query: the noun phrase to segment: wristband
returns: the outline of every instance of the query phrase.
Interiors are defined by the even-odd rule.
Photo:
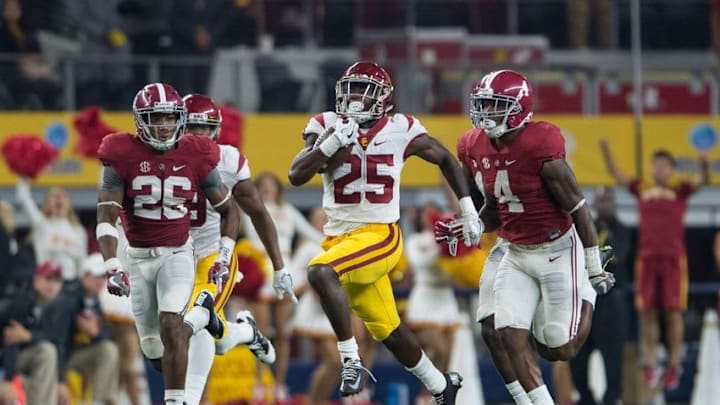
[[[121,264],[118,258],[116,256],[105,261],[103,265],[104,270],[106,273],[112,270],[118,269],[118,270],[122,271]]]
[[[468,215],[472,215],[477,216],[478,214],[474,204],[471,197],[468,196],[460,198],[459,203],[461,209],[461,213],[463,216]]]
[[[599,275],[603,272],[601,262],[600,254],[598,245],[593,247],[585,248],[584,251],[587,271],[589,276],[592,277]]]
[[[107,222],[99,222],[96,227],[96,239],[98,240],[103,237],[108,236],[117,239],[119,238],[119,234],[116,227]]]

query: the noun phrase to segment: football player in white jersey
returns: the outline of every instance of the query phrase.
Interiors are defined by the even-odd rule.
[[[418,378],[433,395],[437,405],[453,404],[462,379],[458,373],[442,373],[424,354],[415,335],[400,322],[388,273],[397,263],[404,249],[398,224],[400,177],[405,160],[414,154],[438,166],[461,202],[465,243],[477,246],[482,230],[478,214],[469,195],[468,186],[458,162],[446,148],[431,136],[416,118],[403,114],[387,115],[392,109],[393,86],[389,75],[383,68],[372,62],[357,62],[349,67],[336,84],[336,111],[320,113],[311,119],[304,130],[305,145],[292,162],[289,173],[291,183],[297,186],[307,183],[318,171],[323,171],[323,207],[329,217],[324,232],[323,252],[309,263],[308,275],[309,283],[317,293],[338,339],[338,347],[343,363],[340,387],[340,395],[347,396],[360,392],[371,375],[359,357],[357,343],[352,333],[350,319],[350,308],[363,320],[374,339],[383,343],[408,370]],[[343,163],[334,168],[326,164],[339,156],[345,156]]]
[[[191,234],[197,267],[192,303],[202,291],[210,291],[215,297],[215,310],[222,319],[223,327],[223,336],[215,342],[208,332],[195,334],[190,341],[185,398],[187,405],[199,404],[215,353],[222,354],[239,344],[247,344],[250,350],[264,363],[271,364],[275,361],[275,351],[270,341],[261,334],[248,310],[238,313],[236,324],[227,322],[224,317],[223,308],[231,294],[234,284],[242,279],[233,251],[235,242],[220,235],[220,216],[207,202],[203,195],[196,195],[191,212]],[[277,234],[271,218],[251,181],[250,167],[246,158],[237,148],[229,145],[219,145],[220,159],[217,166],[223,184],[232,191],[236,201],[250,218],[267,250],[274,266],[276,278],[287,274],[280,253]],[[217,141],[222,121],[221,111],[210,97],[200,94],[190,94],[183,98],[188,111],[186,132],[198,136],[208,136]],[[228,254],[230,267],[214,266],[218,254]]]

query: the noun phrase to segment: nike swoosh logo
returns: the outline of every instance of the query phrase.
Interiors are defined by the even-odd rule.
[[[382,140],[384,141],[376,141],[372,144],[376,146],[377,146],[387,142],[387,140]]]
[[[173,165],[172,169],[173,171],[177,171],[180,170],[186,166],[186,165],[175,166]]]
[[[355,382],[354,384],[347,384],[348,387],[353,390],[357,390],[359,387],[361,380],[361,378],[358,378]],[[361,372],[363,371],[358,371]]]
[[[505,165],[508,166],[513,164],[518,160],[505,160]]]
[[[551,257],[549,258],[549,262],[553,262],[562,256],[554,256],[556,257]]]

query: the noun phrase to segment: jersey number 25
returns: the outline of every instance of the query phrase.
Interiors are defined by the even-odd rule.
[[[345,192],[345,187],[351,183],[362,178],[363,174],[363,161],[360,156],[354,155],[350,155],[345,164],[350,163],[350,172],[334,180],[334,194],[335,202],[341,204],[359,204],[364,197],[368,202],[375,204],[387,203],[393,200],[393,196],[394,178],[390,175],[383,175],[378,173],[378,165],[383,164],[387,166],[394,166],[393,155],[389,154],[365,155],[365,173],[368,185],[377,185],[383,188],[375,192],[359,191],[348,193]]]

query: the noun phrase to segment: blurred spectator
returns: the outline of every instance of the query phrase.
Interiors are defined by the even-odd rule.
[[[594,32],[595,42],[598,48],[607,49],[613,46],[614,0],[567,0],[567,23],[570,46],[577,49],[584,49],[588,48],[589,35],[591,30],[590,23],[592,19],[594,23]]]
[[[60,88],[52,73],[48,64],[44,61],[39,53],[35,27],[30,25],[20,0],[0,0],[0,52],[19,54],[17,62],[1,62],[0,67],[0,77],[3,81],[3,85],[0,89],[0,104],[6,109],[55,109],[59,107],[59,100]]]
[[[639,215],[638,226],[638,255],[636,267],[636,307],[639,313],[642,350],[644,361],[644,383],[647,388],[655,388],[662,377],[662,384],[666,390],[676,390],[681,380],[681,349],[684,334],[683,313],[686,309],[688,280],[684,228],[684,218],[689,197],[701,187],[708,184],[710,179],[710,165],[705,155],[699,157],[700,174],[693,180],[680,180],[675,177],[676,161],[670,152],[663,150],[654,151],[652,162],[652,181],[631,178],[623,172],[612,158],[607,141],[603,139],[600,144],[607,169],[618,183],[628,188],[629,192],[637,198]],[[661,309],[665,313],[668,354],[667,367],[662,375],[657,363],[657,352],[660,336],[658,313]]]
[[[306,38],[306,31],[305,27],[310,24],[308,11],[304,7],[307,2],[292,1],[286,0],[272,0],[270,1],[264,1],[264,12],[266,28],[266,33],[272,36],[275,47],[297,46],[302,48],[310,38]]]
[[[606,389],[601,404],[606,405],[614,405],[619,402],[622,392],[622,368],[624,345],[628,332],[628,313],[630,309],[625,297],[625,285],[629,279],[628,275],[630,232],[617,218],[614,189],[604,186],[595,193],[595,205],[597,216],[595,223],[598,234],[598,246],[609,245],[614,248],[614,257],[606,269],[616,275],[616,285],[608,294],[597,297],[590,334],[585,344],[575,358],[570,361],[573,381],[580,396],[577,405],[596,405],[595,400],[589,386],[588,372],[589,358],[593,350],[598,349],[603,359],[605,371]]]
[[[106,0],[102,1],[88,0],[73,0],[67,2],[69,15],[75,27],[77,38],[81,45],[81,52],[97,59],[85,61],[79,61],[76,65],[77,94],[78,106],[99,105],[107,109],[125,110],[133,95],[133,88],[129,87],[132,71],[130,60],[131,45],[122,25],[117,9],[118,3],[122,0]],[[106,58],[108,62],[102,63]]]
[[[173,42],[170,33],[170,17],[173,1],[169,0],[120,0],[117,4],[117,10],[129,41],[132,45],[132,51],[133,55],[157,57],[168,54]],[[140,89],[147,83],[157,79],[150,76],[149,65],[141,61],[132,65],[132,82],[128,87],[132,89]]]
[[[66,284],[60,297],[60,303],[68,312],[71,326],[67,333],[58,337],[60,372],[64,372],[63,366],[77,371],[91,382],[93,403],[114,405],[118,394],[119,374],[119,356],[117,347],[112,340],[111,330],[103,318],[103,312],[99,298],[100,293],[105,289],[106,277],[102,261],[86,260],[82,266],[79,280]]]
[[[87,233],[80,223],[76,214],[73,210],[71,201],[67,191],[59,187],[53,187],[48,190],[42,211],[39,210],[32,198],[30,187],[26,179],[19,178],[16,190],[16,196],[30,222],[33,243],[37,262],[41,263],[51,259],[56,262],[63,268],[63,276],[66,281],[73,280],[78,277],[79,266],[87,253]]]
[[[449,274],[445,273],[439,265],[441,250],[434,237],[434,220],[440,213],[439,207],[432,202],[422,207],[420,217],[421,228],[416,232],[410,233],[405,244],[405,252],[412,271],[414,283],[409,297],[404,319],[407,324],[415,333],[425,353],[439,370],[448,371],[453,345],[454,335],[460,319],[458,304],[453,289],[453,281]],[[426,392],[416,403],[430,404],[431,396]]]
[[[227,21],[224,14],[228,9],[228,3],[223,1],[199,0],[174,0],[170,23],[173,42],[172,53],[176,55],[208,58],[200,63],[185,64],[174,66],[170,71],[172,84],[181,94],[198,93],[206,93],[207,91],[210,68],[210,60],[216,48],[218,39],[225,28]]]
[[[711,4],[710,9],[710,19],[712,40],[711,43],[712,47],[716,53],[720,55],[720,0],[710,0]]]
[[[326,0],[324,1],[317,1],[314,16],[316,21],[315,26],[319,27],[319,32],[316,33],[316,40],[318,44],[323,47],[350,47],[354,45],[355,23],[355,15],[354,11],[357,6],[352,2],[341,0]],[[339,77],[346,67],[346,62],[342,61],[342,69],[332,76],[332,85],[329,90],[333,90],[333,101],[332,105],[334,106],[334,88],[335,80]]]
[[[240,45],[251,47],[255,47],[258,43],[261,25],[258,20],[258,16],[262,13],[262,0],[227,0],[231,4],[223,10],[224,28],[217,38],[216,47],[232,47]]]
[[[3,265],[3,269],[0,273],[0,296],[5,296],[12,288],[15,281],[16,272],[15,269],[15,257],[18,252],[18,245],[14,235],[15,231],[15,225],[14,210],[11,204],[5,201],[0,201],[0,261]]]
[[[9,395],[8,385],[15,375],[22,375],[28,404],[58,404],[58,395],[69,404],[69,391],[58,392],[58,337],[68,330],[69,323],[62,305],[58,305],[56,299],[63,285],[62,270],[58,264],[51,262],[45,262],[36,268],[31,286],[0,299],[0,324],[3,328],[2,366],[4,370],[3,395]]]

